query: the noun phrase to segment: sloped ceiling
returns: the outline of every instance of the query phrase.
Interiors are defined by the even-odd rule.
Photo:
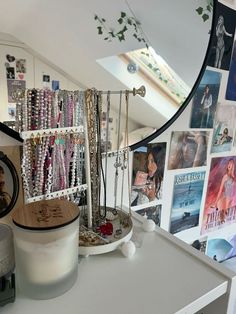
[[[121,43],[115,40],[110,43],[106,42],[97,33],[97,25],[93,15],[97,14],[107,20],[107,24],[115,28],[119,26],[117,22],[121,11],[125,11],[128,15],[132,15],[129,6],[141,24],[144,32],[153,48],[160,54],[188,85],[192,86],[198,74],[204,58],[209,38],[210,22],[204,23],[194,10],[206,0],[148,0],[144,1],[136,0],[112,0],[6,0],[0,0],[0,28],[1,32],[9,33],[17,38],[73,77],[83,85],[87,87],[94,87],[105,90],[117,90],[126,88],[121,82],[116,79],[95,61],[99,59],[110,56],[141,48],[142,45],[129,35],[125,41]],[[142,118],[136,109],[132,114],[133,119],[144,125],[159,126],[166,121],[160,113],[155,112],[142,100],[138,98],[137,102],[143,112],[145,107],[146,116]]]

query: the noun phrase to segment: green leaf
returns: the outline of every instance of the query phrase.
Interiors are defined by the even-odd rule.
[[[201,15],[203,12],[203,8],[202,7],[198,7],[196,10],[199,15]]]
[[[130,25],[132,25],[132,21],[129,17],[127,20],[127,23]]]
[[[164,83],[168,83],[168,80],[164,79],[166,80],[163,80]]]
[[[121,16],[122,18],[126,17],[126,13],[125,12],[121,12]]]
[[[208,14],[204,14],[203,13],[202,18],[204,22],[209,19],[209,15]]]
[[[135,33],[134,32],[133,37],[135,37],[137,40],[137,34]]]
[[[98,18],[97,14],[96,16],[95,14],[94,19],[97,20]]]
[[[108,40],[109,38],[110,37],[105,37],[104,40]]]
[[[124,41],[125,39],[124,33],[120,33],[118,36],[119,41]]]
[[[122,24],[123,22],[123,18],[120,18],[117,20],[119,24]]]
[[[104,22],[106,22],[106,20],[104,18],[100,19]]]
[[[206,7],[209,12],[211,12],[212,7],[210,5],[206,5],[208,6]]]
[[[111,32],[108,32],[114,39],[115,35],[113,31],[109,31]]]
[[[96,28],[98,29],[98,33],[99,35],[103,34],[102,28],[103,27],[99,26]]]
[[[153,65],[150,63],[149,62],[148,67],[151,69],[153,69]]]

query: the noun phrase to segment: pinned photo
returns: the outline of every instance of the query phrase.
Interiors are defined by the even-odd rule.
[[[168,170],[177,169],[188,168],[204,166],[206,165],[207,157],[207,149],[209,134],[209,132],[203,131],[176,131],[172,133],[170,148],[170,152],[168,164]]]
[[[199,216],[202,198],[203,186],[204,186],[205,172],[194,172],[192,173],[182,174],[174,176],[174,182],[173,199],[171,212],[171,216],[170,233],[174,234],[193,227],[198,226],[199,222]]]
[[[59,88],[59,81],[57,80],[52,80],[52,90],[55,91],[59,90],[60,86]]]
[[[158,205],[144,208],[134,211],[143,217],[147,219],[152,219],[158,227],[159,226],[160,226],[161,219],[161,215],[162,205]]]
[[[146,146],[141,147],[134,152],[133,159],[133,173],[132,178],[131,201],[131,206],[134,206],[144,204],[161,199],[162,199],[162,191],[164,172],[166,149],[166,143],[153,143]]]
[[[232,147],[233,137],[234,127],[235,129],[236,110],[235,106],[231,105],[218,104],[214,126],[213,136],[212,140],[211,153],[217,153],[221,152],[230,151]]]
[[[50,75],[43,75],[43,82],[48,83],[50,82]]]
[[[220,3],[217,3],[217,7],[218,9],[216,13],[216,25],[213,31],[214,31],[212,40],[212,44],[208,61],[207,65],[220,69],[229,70],[229,68],[231,57],[233,43],[236,25],[235,12],[234,10]]]
[[[6,73],[7,79],[13,79],[14,81],[15,77],[15,68],[13,67],[7,67],[6,69]]]
[[[212,128],[213,126],[215,112],[218,99],[220,85],[222,74],[218,72],[214,71],[206,70],[196,91],[192,101],[192,109],[190,121],[190,128]]]
[[[24,59],[16,59],[16,72],[19,73],[26,73],[26,60]]]

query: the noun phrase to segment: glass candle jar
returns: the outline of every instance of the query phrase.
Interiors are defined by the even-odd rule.
[[[58,220],[53,227],[46,226],[43,222],[44,227],[38,228],[34,228],[24,225],[19,225],[19,221],[13,215],[14,229],[15,249],[16,271],[16,278],[19,289],[26,295],[35,299],[47,299],[59,296],[71,288],[77,279],[78,265],[78,248],[79,226],[78,210],[72,220],[62,224],[58,224]],[[54,206],[55,202],[47,201],[44,205],[35,203],[33,206],[26,205],[28,211],[36,213],[36,219],[42,226],[42,207],[44,217],[47,225],[49,219],[53,219],[56,216],[67,216],[68,206],[77,206],[67,201],[55,201],[60,205]],[[59,212],[55,215],[56,209]]]

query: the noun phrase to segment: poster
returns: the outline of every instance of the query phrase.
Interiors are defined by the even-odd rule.
[[[207,191],[206,196],[202,223],[201,234],[204,234],[224,227],[227,225],[236,221],[236,185],[235,174],[236,156],[231,156],[229,157],[225,157],[213,158],[211,162],[211,166],[208,181]]]
[[[220,85],[222,74],[218,72],[214,71],[206,70],[196,91],[192,101],[192,110],[190,118],[190,128],[212,128],[213,126],[215,112],[218,99]]]
[[[24,59],[16,59],[16,73],[24,73],[25,75],[26,71],[26,60]]]
[[[213,31],[212,45],[207,63],[210,66],[221,69],[229,70],[230,61],[231,57],[233,43],[236,23],[235,15],[235,11],[224,5],[220,3],[217,3],[218,10],[216,12],[216,23],[215,27]]]
[[[166,143],[152,143],[142,147],[134,151],[133,158],[132,186],[131,193],[131,206],[146,204],[150,202],[162,199],[162,189],[164,173],[166,150]]]
[[[184,230],[189,229],[198,225],[199,223],[199,215],[202,197],[203,188],[205,176],[205,172],[192,172],[194,173],[189,173],[177,175],[174,178],[174,185],[172,206],[171,213],[170,233],[174,234]]]
[[[161,217],[161,213],[162,205],[160,204],[158,205],[153,206],[149,207],[146,207],[142,209],[138,210],[136,210],[136,214],[137,213],[142,216],[148,219],[152,219],[158,227],[159,225],[160,227]]]
[[[8,103],[16,103],[16,99],[14,97],[14,93],[18,90],[25,90],[26,86],[26,81],[20,80],[7,80],[8,96]]]
[[[234,234],[226,237],[209,239],[207,245],[207,250],[206,254],[213,259],[217,261],[221,262],[228,259],[233,257],[236,256],[236,234]]]
[[[221,152],[230,151],[231,149],[233,140],[236,116],[236,107],[232,105],[228,105],[220,104],[217,106],[217,110],[214,125],[214,126],[211,149],[211,153],[217,153]]]
[[[207,148],[209,133],[205,131],[176,131],[172,133],[170,147],[170,151],[168,163],[168,168],[169,170],[195,167],[204,166],[206,165],[207,155]]]

